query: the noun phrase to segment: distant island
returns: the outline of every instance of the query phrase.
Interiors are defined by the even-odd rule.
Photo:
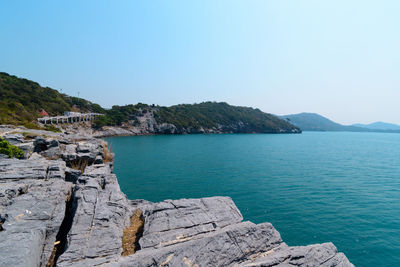
[[[358,127],[365,128],[373,130],[393,131],[400,131],[400,125],[390,123],[382,122],[373,122],[375,123],[367,124],[353,124],[352,126]]]
[[[184,104],[167,107],[139,103],[134,105],[114,106],[110,109],[106,109],[97,104],[81,98],[69,96],[47,87],[42,87],[38,83],[1,72],[0,77],[0,124],[22,125],[31,128],[45,128],[49,130],[57,130],[55,124],[39,124],[38,118],[62,115],[67,112],[103,114],[90,123],[94,131],[100,132],[99,136],[111,135],[156,134],[227,133],[301,133],[300,129],[289,122],[269,113],[265,113],[258,109],[247,107],[233,106],[223,102],[205,102],[197,104]],[[57,126],[69,126],[60,122]]]
[[[300,128],[301,130],[306,131],[336,131],[359,132],[379,132],[400,133],[400,126],[395,124],[380,122],[365,125],[363,124],[343,125],[335,122],[327,118],[315,113],[298,113],[300,114],[295,114],[279,116],[280,118],[285,120]]]

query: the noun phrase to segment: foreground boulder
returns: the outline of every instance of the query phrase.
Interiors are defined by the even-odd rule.
[[[166,200],[157,204],[143,200],[128,200],[121,191],[116,177],[113,173],[113,163],[104,143],[100,140],[87,138],[73,139],[62,135],[49,138],[37,137],[33,143],[33,150],[28,159],[20,160],[0,157],[0,266],[193,266],[353,266],[343,254],[338,252],[335,246],[331,243],[320,244],[302,247],[289,247],[283,242],[279,233],[270,223],[256,224],[244,221],[240,212],[229,197],[217,197],[194,199]],[[33,141],[24,140],[19,136],[11,136],[16,143],[23,144]]]

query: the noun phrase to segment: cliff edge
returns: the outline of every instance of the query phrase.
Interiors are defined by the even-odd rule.
[[[216,197],[195,199],[166,200],[159,203],[154,203],[143,200],[128,200],[121,191],[116,177],[113,171],[113,155],[108,151],[106,143],[100,139],[41,132],[46,135],[11,133],[4,134],[4,138],[25,151],[25,159],[17,160],[0,154],[0,266],[198,266],[353,266],[343,253],[339,253],[332,243],[319,244],[301,247],[290,247],[284,243],[276,229],[269,223],[256,224],[243,220],[241,213],[229,197]]]

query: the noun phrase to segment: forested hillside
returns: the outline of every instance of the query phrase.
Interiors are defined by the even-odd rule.
[[[0,124],[5,124],[24,125],[30,127],[35,127],[34,121],[40,116],[41,109],[45,111],[51,116],[60,115],[65,111],[75,110],[84,112],[88,111],[104,113],[104,110],[99,106],[81,98],[71,97],[60,93],[56,90],[46,87],[42,87],[37,83],[29,80],[16,77],[0,71]]]
[[[177,128],[186,128],[190,127],[195,128],[210,128],[222,126],[227,128],[236,127],[241,130],[238,132],[279,132],[280,130],[293,129],[298,129],[291,124],[273,115],[261,111],[261,110],[248,107],[232,106],[223,102],[202,102],[204,103],[189,105],[191,104],[185,104],[168,107],[160,107],[158,112],[155,113],[155,117],[157,121],[174,124]]]
[[[119,106],[115,105],[110,109],[104,109],[99,105],[80,98],[68,96],[48,87],[42,87],[38,83],[0,72],[0,124],[6,124],[23,125],[29,127],[37,127],[36,119],[46,113],[52,116],[62,115],[66,111],[93,112],[101,113],[105,115],[98,118],[93,126],[97,128],[104,126],[134,126],[147,121],[143,121],[143,117],[150,118],[155,121],[154,125],[167,125],[173,127],[177,133],[194,132],[203,129],[212,129],[218,132],[229,132],[248,133],[252,132],[267,133],[294,132],[301,132],[298,128],[286,121],[257,109],[246,107],[232,106],[226,103],[210,102],[205,102],[198,104],[184,104],[166,107],[142,104]]]

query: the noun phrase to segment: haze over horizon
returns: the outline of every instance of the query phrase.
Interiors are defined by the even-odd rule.
[[[399,18],[400,2],[396,1],[273,1],[168,1],[163,2],[135,1],[79,1],[57,2],[48,0],[39,2],[25,1],[8,1],[3,4],[0,15],[1,42],[0,57],[0,71],[32,80],[74,96],[79,96],[107,107],[141,102],[168,106],[183,103],[197,103],[205,101],[223,101],[233,105],[251,106],[272,114],[283,115],[305,112],[317,113],[341,124],[368,123],[379,121],[400,124],[399,110],[400,88],[400,52]]]

